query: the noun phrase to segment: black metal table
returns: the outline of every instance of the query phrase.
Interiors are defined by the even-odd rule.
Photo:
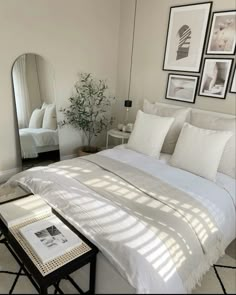
[[[45,276],[41,273],[32,260],[15,237],[12,233],[0,218],[0,230],[3,236],[0,242],[5,244],[8,249],[20,266],[20,269],[17,275],[18,278],[23,271],[40,294],[47,294],[49,288],[52,284],[55,288],[55,292],[63,293],[59,286],[61,280],[65,279],[69,280],[72,285],[77,289],[80,294],[94,294],[95,290],[96,259],[98,251],[97,247],[94,245],[85,237],[69,223],[59,214],[53,209],[53,214],[60,218],[62,222],[81,238],[82,241],[90,247],[89,251],[76,258],[51,272]],[[89,286],[89,290],[84,292],[74,280],[70,276],[70,274],[86,265],[86,264],[90,264]],[[11,288],[10,293],[14,290]]]

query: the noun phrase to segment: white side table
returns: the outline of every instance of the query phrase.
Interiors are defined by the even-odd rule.
[[[120,131],[117,129],[112,129],[107,132],[106,144],[106,148],[108,148],[109,136],[116,138],[118,138],[122,140],[122,144],[124,144],[125,139],[129,139],[131,133]]]

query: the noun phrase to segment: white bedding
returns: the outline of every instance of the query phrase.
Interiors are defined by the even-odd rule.
[[[228,244],[236,237],[235,200],[235,180],[225,175],[218,173],[217,180],[215,183],[211,181],[183,170],[167,165],[169,155],[163,154],[160,158],[160,160],[156,160],[152,157],[147,156],[130,150],[123,147],[117,147],[114,149],[107,150],[100,153],[130,165],[142,170],[167,182],[172,185],[181,189],[202,202],[207,207],[209,211],[213,213],[216,221],[224,234]]]
[[[55,130],[40,128],[25,128],[19,130],[20,138],[21,150],[23,158],[33,158],[38,156],[38,154],[39,150],[48,146],[58,146],[59,142],[58,136],[58,132],[59,131]]]
[[[236,207],[236,180],[233,178],[229,176],[222,173],[218,172],[216,177],[216,181],[215,184],[225,190],[229,194],[233,201]],[[148,172],[150,167],[150,163],[153,162],[153,158],[147,158],[143,160],[139,163],[140,159],[144,156],[138,153],[132,152],[131,155],[132,153],[130,160],[129,164],[139,168],[142,166],[145,170],[147,172]],[[169,159],[172,158],[170,154],[161,153],[160,156],[159,160],[154,160],[168,165],[168,163]],[[189,175],[194,176],[193,174],[183,170],[177,168],[171,167],[174,168],[170,170],[177,172],[176,173],[180,173],[187,177],[186,180],[188,183],[189,179]],[[117,146],[113,149],[125,149],[129,154],[130,156],[130,150],[126,148],[126,144],[121,145]],[[127,161],[126,157],[122,156],[122,160],[125,162]],[[193,182],[192,185],[193,190],[195,186]],[[172,181],[172,177],[169,182],[173,184]],[[109,149],[108,156],[111,155]],[[203,179],[205,178],[197,177],[199,179]],[[151,170],[150,169],[151,175],[153,170]],[[176,181],[179,180],[177,176]],[[155,175],[159,176],[161,175],[157,174]],[[203,181],[204,184],[207,181]],[[178,187],[178,182],[176,184]],[[155,168],[154,170],[157,172]],[[198,185],[197,183],[196,188]]]
[[[115,148],[117,149],[106,150],[100,153],[101,154],[119,161],[127,163],[132,166],[144,171],[169,183],[189,193],[194,198],[200,201],[209,211],[214,217],[217,224],[224,236],[225,244],[228,245],[235,237],[235,208],[233,200],[233,196],[229,194],[229,188],[227,191],[217,184],[190,173],[167,165],[163,159],[160,161],[148,156],[123,148]],[[176,293],[183,293],[185,290],[177,273],[168,283],[159,284],[158,292],[170,293],[174,291]],[[55,173],[57,167],[73,167],[73,160],[65,161],[51,166],[55,169]],[[58,198],[66,188],[66,183],[60,183],[60,187],[52,185],[51,189],[57,190]],[[79,183],[76,184],[76,189],[87,194],[92,194],[93,192],[86,189]],[[61,199],[53,198],[52,205],[58,208],[63,205],[63,201],[60,205]],[[64,213],[68,213],[68,218],[70,218],[71,206],[73,204],[68,203],[65,209],[63,206]],[[71,173],[66,176],[70,178],[74,173],[76,174],[78,170],[74,166]],[[224,186],[227,186],[225,179],[220,178]],[[46,182],[42,186],[42,194],[43,192],[43,186],[45,189]],[[67,173],[64,171],[58,171],[58,173]],[[30,179],[26,180],[26,182],[31,183]],[[73,187],[70,187],[70,191],[73,191]],[[73,199],[73,194],[69,197]],[[116,266],[113,260],[114,265]]]
[[[227,191],[232,198],[235,205],[236,207],[236,180],[225,174],[218,172],[216,177],[216,181],[215,183],[220,187]],[[159,161],[160,161],[163,163],[168,164],[168,160],[170,159],[171,155],[169,154],[165,154],[161,153]]]

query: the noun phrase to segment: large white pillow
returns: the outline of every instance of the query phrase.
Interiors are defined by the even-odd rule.
[[[56,108],[54,104],[50,104],[46,107],[44,116],[43,120],[43,124],[42,127],[46,129],[51,129],[56,130],[57,128],[57,123],[56,112]]]
[[[35,109],[32,114],[29,122],[29,128],[42,128],[42,124],[45,111],[44,109]]]
[[[45,102],[43,102],[41,109],[46,109],[49,104]]]
[[[204,129],[193,126],[188,123],[184,123],[184,125],[182,129],[176,145],[175,150],[169,162],[173,166],[193,173],[208,179],[215,181],[216,176],[218,167],[226,144],[232,135],[232,132],[228,131],[219,131]]]
[[[134,126],[134,128],[127,144],[127,148],[131,149],[150,156],[159,157],[162,146],[165,138],[170,127],[174,120],[174,118],[164,117],[160,117],[155,115],[147,114],[139,110],[137,114],[136,120]]]
[[[186,122],[187,121],[190,115],[190,108],[175,108],[171,106],[163,106],[156,103],[151,103],[147,100],[144,100],[143,108],[143,112],[156,115],[164,117],[173,117],[174,121],[170,128],[164,141],[164,143],[161,152],[164,153],[171,154],[174,152],[175,146],[182,128],[185,121]]]
[[[221,118],[216,116],[192,112],[191,117],[191,124],[198,127],[203,128],[214,130],[231,131],[233,134],[229,141],[227,143],[224,150],[218,169],[218,171],[223,173],[236,179],[236,139],[235,135],[236,129],[236,119],[234,118]]]

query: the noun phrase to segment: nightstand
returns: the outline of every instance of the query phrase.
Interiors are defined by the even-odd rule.
[[[122,140],[122,144],[124,144],[124,141],[129,139],[131,133],[120,131],[117,129],[112,129],[107,132],[106,144],[106,148],[108,148],[109,138],[109,136],[116,138],[118,138]]]

